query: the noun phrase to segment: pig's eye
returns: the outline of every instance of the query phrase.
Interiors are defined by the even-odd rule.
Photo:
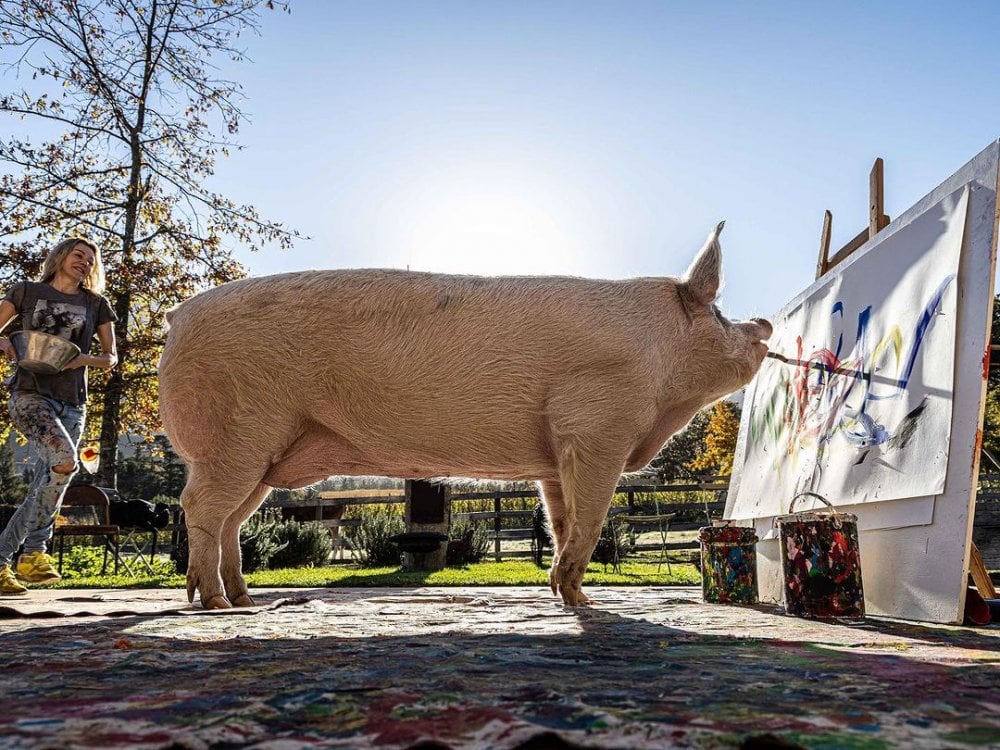
[[[725,327],[729,327],[731,324],[731,322],[723,316],[720,309],[716,305],[712,305],[711,309],[712,313],[718,322]]]

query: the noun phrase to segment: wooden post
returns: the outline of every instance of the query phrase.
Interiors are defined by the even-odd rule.
[[[889,224],[890,218],[884,214],[884,195],[883,162],[882,158],[877,158],[870,173],[869,185],[870,191],[869,222],[868,226],[830,257],[829,252],[829,236],[832,225],[832,215],[829,211],[825,212],[819,259],[817,266],[817,278],[847,259],[847,258]]]
[[[502,526],[501,521],[501,498],[498,491],[494,496],[494,529],[495,535],[494,539],[495,557],[496,562],[501,562],[501,545],[500,534]]]
[[[447,536],[450,524],[450,495],[446,486],[422,480],[405,480],[405,521],[407,533],[432,532]],[[439,570],[445,567],[447,548],[447,541],[442,541],[433,551],[416,553],[404,552],[404,567],[408,570]]]
[[[820,278],[826,271],[828,262],[832,227],[832,212],[827,209],[824,213],[823,227],[821,237],[819,256],[816,272],[816,279]]]

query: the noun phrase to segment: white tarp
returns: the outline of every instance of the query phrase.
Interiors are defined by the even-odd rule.
[[[840,506],[940,494],[944,489],[950,439],[956,338],[957,280],[970,188],[966,186],[940,201],[889,238],[834,270],[829,280],[795,299],[775,317],[770,349],[790,360],[787,364],[767,358],[755,380],[745,412],[746,431],[736,463],[740,479],[730,518],[760,518],[786,513],[791,498],[804,489],[819,493]],[[806,501],[795,510],[816,506]]]

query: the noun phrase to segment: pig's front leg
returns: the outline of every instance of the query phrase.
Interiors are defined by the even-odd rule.
[[[596,545],[622,468],[616,464],[611,468],[600,469],[598,465],[589,465],[574,457],[565,467],[561,467],[562,485],[567,512],[568,532],[550,571],[550,584],[554,592],[559,594],[567,606],[575,606],[588,603],[590,599],[581,591],[582,581],[594,549]]]
[[[223,526],[221,540],[221,556],[220,571],[226,597],[234,607],[252,606],[256,603],[249,594],[242,572],[241,550],[239,542],[240,530],[243,524],[261,505],[272,488],[261,482],[243,503],[226,518]]]
[[[561,484],[557,481],[542,481],[540,484],[547,517],[552,535],[554,551],[553,558],[553,566],[558,561],[560,552],[564,548],[569,532],[569,521]]]

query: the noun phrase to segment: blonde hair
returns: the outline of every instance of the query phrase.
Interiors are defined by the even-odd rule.
[[[83,288],[95,294],[103,294],[106,282],[104,269],[99,248],[96,244],[88,239],[79,237],[67,237],[53,246],[46,256],[43,263],[39,281],[46,282],[53,278],[64,260],[77,244],[83,244],[94,252],[94,264],[89,273],[80,283]]]

